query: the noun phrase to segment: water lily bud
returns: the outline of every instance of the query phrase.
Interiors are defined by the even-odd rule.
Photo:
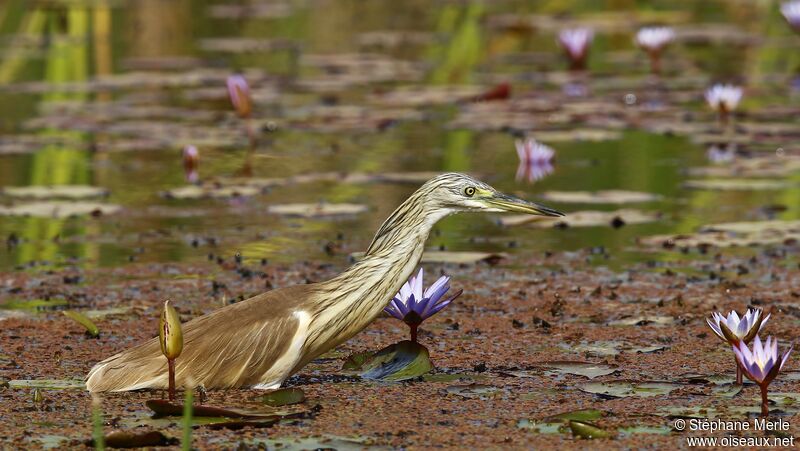
[[[231,102],[238,116],[242,118],[249,118],[252,112],[252,101],[249,86],[245,78],[241,75],[236,75],[228,76],[227,83],[227,88]]]
[[[164,308],[161,317],[159,327],[159,336],[162,353],[169,359],[175,359],[181,354],[183,346],[183,341],[181,325],[179,316],[175,309],[170,304],[168,299],[164,304]]]

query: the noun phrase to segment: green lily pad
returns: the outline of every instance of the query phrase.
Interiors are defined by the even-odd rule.
[[[720,385],[715,385],[712,389],[712,395],[720,397],[729,399],[733,398],[739,394],[742,390],[743,386],[735,384],[722,384]]]
[[[597,363],[570,361],[552,361],[542,363],[541,366],[547,368],[548,371],[560,374],[569,374],[581,376],[593,379],[597,377],[611,374],[619,371],[618,367],[602,363]]]
[[[568,424],[574,436],[580,438],[586,439],[605,438],[611,437],[610,433],[588,422],[574,421],[569,421]]]
[[[61,312],[69,318],[70,318],[82,325],[86,329],[86,333],[90,336],[95,338],[99,336],[100,332],[98,327],[86,316],[81,313],[74,311],[66,310]]]
[[[61,299],[52,299],[48,300],[40,299],[34,299],[32,300],[10,300],[0,305],[0,309],[9,310],[19,310],[32,312],[54,310],[69,303],[65,300]]]
[[[309,204],[300,203],[296,204],[270,205],[266,211],[273,214],[310,218],[333,216],[352,215],[364,212],[368,210],[367,205],[343,203],[323,203]]]
[[[599,382],[592,382],[581,385],[577,388],[583,392],[616,398],[633,397],[649,397],[666,395],[680,387],[680,384],[654,381],[652,382],[638,382],[622,380],[617,381]]]
[[[600,410],[594,409],[582,409],[561,413],[547,417],[542,421],[548,421],[546,422],[571,420],[587,422],[599,419],[606,415],[606,413]]]
[[[562,422],[539,422],[526,419],[522,419],[517,422],[516,426],[521,429],[527,429],[540,434],[555,434],[563,432],[567,426]]]
[[[277,407],[287,405],[299,404],[305,401],[305,395],[302,389],[296,388],[283,388],[271,392],[261,397],[263,403],[273,407]]]
[[[703,180],[692,180],[688,181],[683,185],[689,188],[707,190],[739,191],[762,190],[781,190],[790,187],[790,183],[783,181],[771,179],[705,179]]]
[[[357,372],[363,379],[390,381],[401,381],[416,378],[428,372],[434,368],[430,360],[428,349],[416,342],[405,340],[386,347],[374,353],[358,365],[363,356],[356,358],[349,359],[345,364],[346,369]]]
[[[356,353],[349,356],[345,361],[341,369],[351,371],[360,369],[364,364],[374,353],[370,351],[363,351],[365,352]]]
[[[265,417],[270,418],[276,416],[275,412],[263,412],[251,411],[210,406],[206,405],[193,405],[193,417],[216,417],[240,419],[262,418]],[[170,417],[182,416],[184,407],[182,403],[177,403],[164,400],[147,400],[145,404],[149,408],[154,412],[153,418]]]

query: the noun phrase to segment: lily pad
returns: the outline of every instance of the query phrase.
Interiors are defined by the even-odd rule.
[[[588,422],[574,421],[569,421],[568,424],[574,436],[585,439],[607,438],[612,437],[610,433]]]
[[[69,318],[72,319],[80,324],[85,328],[88,335],[92,337],[99,337],[100,332],[98,327],[86,316],[81,313],[74,311],[68,310],[61,312]]]
[[[613,326],[644,326],[651,325],[664,326],[672,324],[675,322],[675,318],[668,316],[643,315],[641,316],[634,316],[611,321],[607,324]]]
[[[0,206],[0,216],[26,216],[52,218],[65,218],[75,216],[90,215],[95,216],[112,214],[122,210],[120,206],[112,204],[88,202],[44,201],[12,205],[8,207]]]
[[[110,448],[135,448],[157,446],[174,446],[180,444],[179,440],[175,438],[170,438],[158,431],[140,432],[136,433],[129,431],[114,431],[104,436],[104,445]],[[94,439],[85,441],[88,446],[95,446]]]
[[[264,404],[274,407],[281,407],[279,406],[298,404],[304,402],[306,398],[302,389],[298,388],[282,388],[266,394],[260,398]]]
[[[300,203],[294,204],[273,205],[268,207],[267,211],[270,213],[289,216],[295,216],[309,218],[332,216],[351,215],[362,213],[368,210],[367,205],[343,203],[327,203],[307,204]]]
[[[771,179],[706,179],[702,180],[690,180],[684,183],[684,186],[695,189],[712,190],[735,191],[766,190],[782,190],[792,186],[789,182]]]
[[[671,434],[673,430],[671,426],[666,426],[632,425],[634,426],[628,426],[622,427],[618,429],[620,436],[625,437],[642,434],[646,434],[667,435]]]
[[[475,383],[463,385],[454,385],[450,386],[445,389],[446,393],[461,396],[467,398],[477,398],[484,399],[496,396],[502,392],[500,388],[490,385]]]
[[[549,191],[543,193],[539,196],[543,199],[555,202],[568,203],[601,204],[620,204],[649,202],[659,200],[660,196],[651,193],[619,190],[591,191]]]
[[[439,263],[462,264],[472,264],[480,262],[486,262],[490,264],[495,264],[501,260],[507,258],[507,254],[499,253],[473,252],[464,251],[462,252],[440,251],[426,251],[422,257],[422,262],[427,263]]]
[[[654,381],[650,382],[641,382],[622,380],[617,381],[599,382],[590,382],[579,386],[578,389],[584,392],[613,398],[636,397],[645,397],[662,396],[666,395],[680,387],[682,385],[674,383]]]
[[[275,412],[263,412],[251,411],[210,406],[206,405],[193,405],[193,417],[218,417],[242,419],[252,418],[271,417],[276,416]],[[153,418],[169,417],[174,416],[182,416],[184,407],[182,403],[176,403],[165,400],[147,400],[145,404],[149,408],[154,412]]]
[[[586,377],[590,379],[615,373],[619,371],[618,367],[602,363],[597,363],[570,361],[552,361],[542,363],[541,366],[552,372],[559,374],[568,374]]]
[[[357,367],[357,359],[349,360],[344,364],[349,370],[357,372],[363,379],[390,381],[401,381],[415,378],[427,373],[433,369],[427,348],[419,344],[408,340],[404,340],[386,347],[374,353]]]
[[[534,227],[541,228],[559,227],[557,228],[576,227],[610,226],[617,227],[627,224],[639,224],[658,221],[661,217],[661,213],[627,209],[621,209],[614,211],[581,211],[568,213],[565,217],[556,218],[527,215],[514,215],[501,217],[499,221],[501,225],[510,226],[529,224]]]
[[[188,199],[219,198],[246,197],[261,194],[261,189],[254,186],[236,186],[204,185],[200,186],[194,185],[188,185],[172,189],[162,192],[162,196],[171,199],[187,200]]]
[[[86,388],[84,381],[79,379],[66,379],[62,380],[54,379],[32,379],[28,380],[12,380],[8,382],[9,387],[14,388],[28,388],[51,389],[55,390],[76,389],[85,390]]]
[[[7,310],[18,310],[34,312],[39,311],[49,311],[58,309],[60,307],[68,305],[67,301],[63,299],[34,299],[30,300],[10,300],[0,304],[0,309]]]
[[[601,410],[593,409],[582,409],[580,410],[565,412],[547,417],[542,421],[558,421],[571,420],[587,422],[588,421],[593,421],[601,418],[607,414]]]
[[[714,246],[721,247],[761,245],[787,242],[800,240],[800,221],[790,221],[774,220],[772,221],[759,221],[713,224],[702,227],[695,234],[665,235],[659,235],[642,238],[639,242],[646,245],[683,248],[705,246]]]
[[[11,197],[42,199],[53,199],[57,198],[76,199],[83,199],[103,196],[108,195],[108,190],[99,187],[84,185],[59,185],[55,186],[35,186],[7,187],[2,189],[2,194]]]

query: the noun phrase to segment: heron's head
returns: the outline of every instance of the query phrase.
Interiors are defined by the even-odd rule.
[[[558,217],[565,215],[556,210],[500,192],[487,184],[461,173],[448,173],[440,175],[426,183],[428,187],[428,198],[436,208],[446,209],[452,212],[469,211],[504,212],[514,212],[534,215]]]

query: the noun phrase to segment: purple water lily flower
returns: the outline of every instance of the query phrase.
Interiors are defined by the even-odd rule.
[[[782,14],[795,31],[800,32],[800,0],[794,0],[782,4],[780,8]]]
[[[423,321],[437,313],[460,295],[463,290],[459,290],[452,296],[446,299],[441,299],[449,289],[450,277],[446,276],[441,277],[423,292],[423,270],[421,267],[418,274],[410,278],[402,287],[400,291],[383,311],[404,322],[411,328],[411,338],[412,342],[417,342],[417,328]]]
[[[781,355],[778,351],[778,345],[777,340],[769,336],[763,346],[760,337],[756,336],[753,343],[752,352],[743,341],[733,348],[737,361],[745,375],[754,382],[760,386],[762,398],[761,413],[764,418],[769,415],[768,402],[768,386],[775,378],[786,362],[794,347],[791,347]]]
[[[196,183],[199,179],[199,177],[197,169],[199,161],[199,153],[196,147],[192,145],[188,145],[184,147],[182,154],[183,158],[183,164],[185,172],[186,180],[191,183]]]
[[[654,75],[660,73],[660,56],[664,49],[673,41],[675,34],[671,27],[647,27],[643,28],[638,31],[634,40],[639,47],[646,51],[651,60],[651,71]]]
[[[242,75],[236,74],[228,77],[227,82],[227,87],[230,100],[238,116],[242,118],[249,118],[252,112],[252,104],[249,86],[246,80]]]
[[[720,120],[723,124],[727,123],[728,117],[737,107],[743,95],[743,88],[730,84],[716,84],[705,91],[704,96],[709,106],[718,112]]]
[[[715,164],[722,164],[732,162],[736,157],[736,145],[730,145],[723,147],[716,144],[712,144],[708,149],[706,154],[709,161]]]
[[[746,313],[740,318],[736,311],[731,311],[726,317],[719,313],[714,312],[711,318],[707,318],[707,324],[720,339],[735,347],[742,343],[748,344],[755,338],[769,319],[772,313],[763,316],[763,311],[759,309],[748,309]],[[736,383],[742,385],[742,372],[737,364],[736,371]]]
[[[562,47],[570,60],[570,69],[575,70],[581,70],[585,69],[589,46],[593,38],[593,31],[588,28],[575,28],[571,29],[564,29],[559,33],[557,41]]]
[[[515,143],[519,159],[519,163],[516,175],[517,180],[526,180],[530,183],[541,179],[553,172],[554,168],[552,162],[556,152],[550,147],[544,144],[538,142],[531,138],[524,140],[517,140]]]

